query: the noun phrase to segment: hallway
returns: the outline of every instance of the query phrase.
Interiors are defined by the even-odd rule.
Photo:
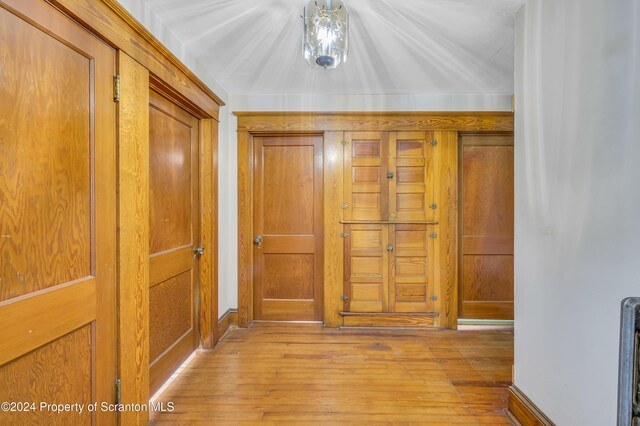
[[[256,323],[250,329],[232,329],[215,349],[200,352],[161,394],[156,402],[173,402],[176,409],[172,412],[151,414],[151,424],[246,424],[256,422],[282,423],[361,424],[417,423],[422,424],[511,424],[506,416],[507,387],[511,384],[513,357],[513,330],[456,331],[333,329],[313,324],[290,324]]]

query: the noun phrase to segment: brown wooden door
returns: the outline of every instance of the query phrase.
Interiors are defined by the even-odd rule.
[[[389,220],[389,204],[388,153],[389,148],[388,133],[384,132],[345,132],[344,163],[344,198],[345,202],[344,219],[353,221],[366,220]]]
[[[199,285],[198,266],[198,256],[194,254],[194,247],[199,245],[198,148],[199,123],[197,119],[170,101],[151,90],[150,97],[150,257],[149,328],[150,334],[150,389],[153,394],[171,374],[198,346],[198,331],[197,321]]]
[[[471,319],[513,319],[513,289],[514,271],[513,267],[514,197],[514,176],[513,137],[496,135],[476,136],[461,136],[460,174],[461,195],[460,218],[461,258],[460,263],[460,317]]]
[[[254,275],[253,312],[255,320],[322,320],[322,160],[323,141],[321,136],[254,137],[254,234],[262,240],[254,245]]]
[[[53,412],[37,408],[22,412],[0,411],[0,424],[68,424],[115,423],[115,414],[107,412],[90,412],[85,408],[91,401],[114,403],[115,359],[116,182],[115,139],[116,124],[113,97],[113,76],[115,72],[115,51],[43,0],[13,0],[0,4],[0,190],[0,402],[43,402],[86,405],[83,412]]]
[[[432,220],[434,211],[433,164],[432,148],[433,132],[392,132],[389,136],[389,171],[394,175],[389,181],[389,219],[400,221],[423,221]]]
[[[434,282],[434,226],[421,224],[398,224],[389,226],[390,230],[389,307],[389,312],[433,312],[437,310],[435,301],[436,293]]]
[[[345,247],[344,290],[346,298],[344,308],[345,312],[388,312],[388,290],[389,268],[387,247],[388,243],[388,225],[374,224],[354,224],[345,226]]]

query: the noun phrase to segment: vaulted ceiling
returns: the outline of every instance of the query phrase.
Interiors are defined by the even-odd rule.
[[[513,94],[514,16],[524,0],[344,0],[350,14],[350,42],[348,62],[335,70],[312,69],[302,58],[302,12],[307,0],[140,0],[143,13],[152,15],[179,39],[186,50],[205,66],[231,95],[271,94]]]

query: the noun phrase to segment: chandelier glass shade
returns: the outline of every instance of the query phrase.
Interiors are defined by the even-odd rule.
[[[304,26],[303,55],[309,65],[316,68],[333,69],[346,60],[348,51],[348,11],[341,0],[311,0],[304,9]]]

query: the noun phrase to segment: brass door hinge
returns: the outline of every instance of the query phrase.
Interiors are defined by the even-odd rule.
[[[349,208],[349,204],[344,203],[340,205],[340,208],[343,209],[347,209]]]
[[[115,75],[114,77],[113,75],[113,89],[114,95],[113,93],[114,98],[114,102],[119,102],[120,100],[120,77],[119,75]]]
[[[342,238],[347,238],[349,235],[349,233],[347,232],[341,232],[340,235]]]
[[[348,141],[346,140],[342,140],[341,143],[344,147],[345,146],[348,144]]]

